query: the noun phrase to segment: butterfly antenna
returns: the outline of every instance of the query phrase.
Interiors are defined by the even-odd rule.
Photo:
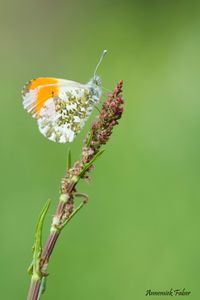
[[[95,76],[98,69],[103,59],[107,52],[107,50],[104,50],[102,54],[96,67],[94,72],[94,76]]]

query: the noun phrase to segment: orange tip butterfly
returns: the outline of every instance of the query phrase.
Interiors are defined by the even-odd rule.
[[[36,119],[41,133],[50,140],[56,142],[61,143],[72,142],[76,136],[81,130],[92,111],[94,105],[98,103],[102,92],[100,77],[96,75],[97,70],[103,58],[108,50],[104,50],[96,67],[92,79],[85,84],[82,84],[74,81],[49,77],[42,77],[29,81],[24,87],[22,91],[24,109],[34,118]]]

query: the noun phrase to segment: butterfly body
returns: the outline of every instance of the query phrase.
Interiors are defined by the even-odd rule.
[[[99,101],[101,94],[101,81],[99,77],[95,75],[88,83],[83,84],[73,81],[48,77],[43,77],[31,80],[28,84],[26,84],[22,91],[24,108],[37,120],[40,132],[50,140],[61,143],[72,142],[77,134],[81,131],[86,121],[91,113],[94,106]]]

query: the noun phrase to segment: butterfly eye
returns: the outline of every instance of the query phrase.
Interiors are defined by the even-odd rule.
[[[98,85],[96,86],[101,86],[101,80],[99,76],[94,76],[93,80],[93,84]]]

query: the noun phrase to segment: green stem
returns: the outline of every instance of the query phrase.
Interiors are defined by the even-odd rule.
[[[40,299],[38,297],[40,289],[41,283],[41,279],[36,279],[38,280],[31,279],[30,287],[29,290],[27,298],[27,300],[36,300]]]

